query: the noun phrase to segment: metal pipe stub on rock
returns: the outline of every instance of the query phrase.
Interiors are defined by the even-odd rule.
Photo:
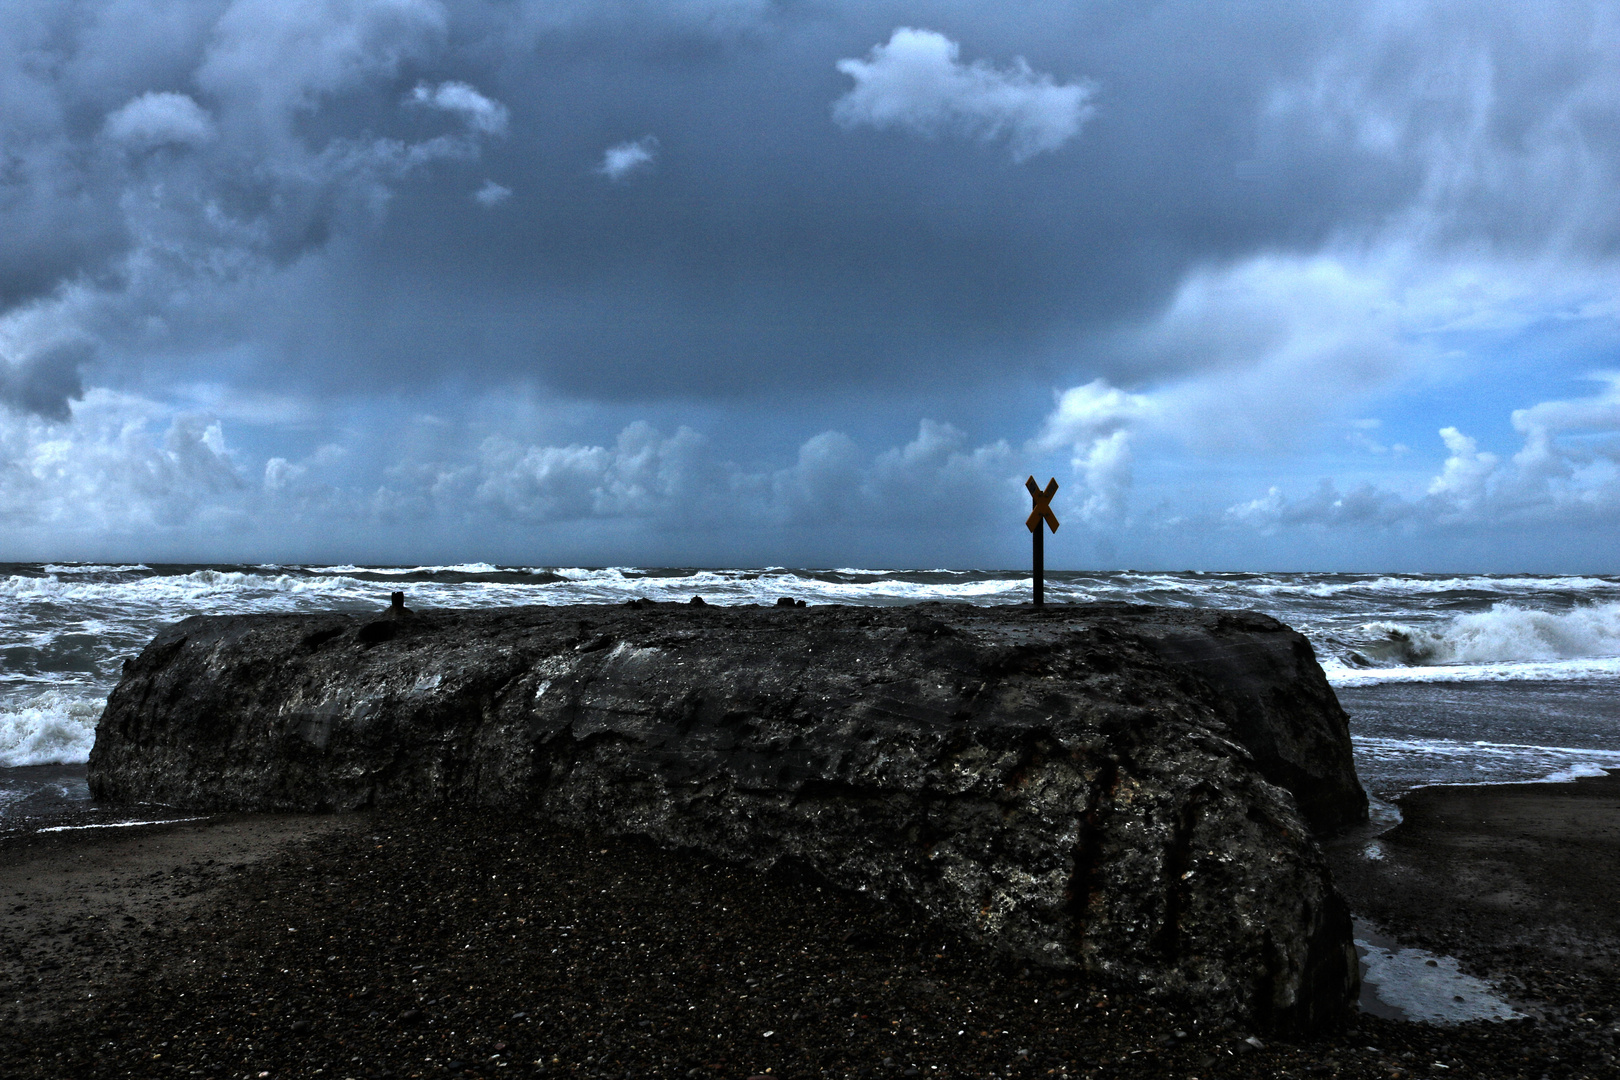
[[[1033,501],[1033,510],[1026,520],[1026,525],[1033,535],[1033,605],[1040,608],[1044,602],[1044,537],[1043,522],[1055,533],[1059,527],[1059,522],[1050,506],[1051,499],[1060,488],[1055,478],[1050,478],[1044,492],[1037,484],[1032,474],[1025,483]]]

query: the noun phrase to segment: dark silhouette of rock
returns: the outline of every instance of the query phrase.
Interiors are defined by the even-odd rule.
[[[911,904],[1018,957],[1192,1004],[1209,1016],[1283,1031],[1316,1029],[1342,1020],[1357,986],[1349,919],[1313,835],[1366,818],[1366,800],[1353,771],[1346,721],[1304,638],[1266,616],[1128,606],[739,608],[641,604],[418,612],[409,619],[367,621],[337,614],[193,617],[162,631],[126,671],[99,724],[89,780],[97,798],[159,801],[198,810],[295,810],[453,804],[538,813],[571,825],[642,836],[740,861],[786,865],[830,883]]]

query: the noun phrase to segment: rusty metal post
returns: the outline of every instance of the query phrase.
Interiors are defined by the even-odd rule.
[[[1037,526],[1032,535],[1033,539],[1033,607],[1040,608],[1044,603],[1044,528]]]
[[[1033,607],[1040,608],[1044,603],[1044,529],[1049,526],[1054,533],[1060,525],[1050,506],[1051,500],[1059,488],[1056,478],[1051,478],[1044,490],[1036,484],[1034,477],[1030,475],[1025,484],[1032,498],[1033,508],[1026,521],[1026,526],[1031,531],[1033,539]]]

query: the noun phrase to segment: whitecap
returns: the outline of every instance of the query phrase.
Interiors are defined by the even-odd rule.
[[[1605,680],[1620,678],[1620,657],[1594,657],[1568,660],[1370,668],[1351,667],[1335,659],[1325,659],[1322,665],[1329,684],[1336,688],[1364,687],[1390,683],[1480,683],[1491,682]]]
[[[104,698],[73,695],[65,691],[51,690],[36,696],[25,703],[0,710],[0,767],[82,763],[87,761],[94,742],[96,724],[105,705]]]
[[[1443,577],[1387,575],[1352,577],[1347,580],[1326,582],[1309,580],[1314,577],[1339,575],[1300,575],[1305,581],[1277,581],[1251,586],[1260,593],[1292,593],[1320,597],[1332,597],[1355,592],[1380,593],[1395,597],[1465,592],[1488,593],[1541,593],[1550,590],[1565,592],[1620,592],[1620,579],[1592,577],[1525,576],[1494,576],[1486,575]]]
[[[310,567],[309,572],[319,575],[351,575],[360,573],[383,576],[430,575],[441,573],[474,575],[498,573],[502,570],[494,564],[480,562],[457,564],[404,566],[360,566],[349,564]]]
[[[1561,782],[1585,776],[1597,776],[1620,767],[1620,750],[1432,738],[1400,738],[1352,735],[1358,773],[1371,784],[1380,783],[1387,788],[1402,789],[1417,785],[1444,786],[1500,783]]]
[[[1561,611],[1500,601],[1486,610],[1457,614],[1443,620],[1421,623],[1397,620],[1372,620],[1333,635],[1334,653],[1323,661],[1335,686],[1354,686],[1393,681],[1499,681],[1517,679],[1612,677],[1620,667],[1620,602],[1588,602]]]
[[[563,578],[573,581],[624,581],[626,576],[621,568],[596,568],[556,567],[549,568],[549,572]]]

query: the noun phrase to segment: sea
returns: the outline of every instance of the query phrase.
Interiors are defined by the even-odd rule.
[[[1047,602],[1121,601],[1196,608],[1257,610],[1275,616],[1307,636],[1350,717],[1357,769],[1383,819],[1398,815],[1390,800],[1417,785],[1561,780],[1620,766],[1620,576],[1155,572],[1049,572]],[[771,604],[784,595],[815,604],[901,605],[930,600],[975,605],[1019,604],[1030,599],[1027,573],[975,570],[586,568],[553,566],[117,565],[0,563],[0,836],[41,829],[111,827],[183,816],[164,806],[101,806],[90,801],[85,771],[99,716],[126,658],[136,655],[160,627],[191,615],[256,612],[377,611],[400,589],[413,609],[620,602],[637,597],[679,602],[701,595],[710,604]]]

